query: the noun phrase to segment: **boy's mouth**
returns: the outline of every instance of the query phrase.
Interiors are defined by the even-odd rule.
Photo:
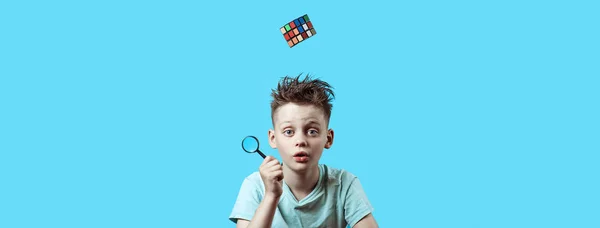
[[[309,156],[306,152],[302,151],[300,152],[298,152],[293,155],[293,157],[307,157]]]
[[[308,153],[304,152],[298,152],[294,154],[294,157],[293,155],[295,161],[300,163],[304,163],[308,162],[309,158],[309,157]]]

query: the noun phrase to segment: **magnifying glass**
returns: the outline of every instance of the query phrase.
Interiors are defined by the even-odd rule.
[[[254,136],[247,136],[243,139],[242,143],[242,147],[245,152],[250,153],[258,153],[264,160],[266,157],[259,149],[259,140]]]
[[[254,136],[246,136],[242,141],[242,147],[245,152],[250,153],[257,153],[264,159],[266,158],[265,154],[260,151],[259,148],[259,140]],[[280,162],[281,166],[282,165],[284,164]]]

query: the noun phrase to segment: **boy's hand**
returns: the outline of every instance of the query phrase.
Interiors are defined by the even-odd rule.
[[[282,166],[277,159],[271,156],[267,156],[262,163],[259,168],[260,174],[265,186],[265,196],[270,195],[274,197],[279,197],[282,195],[283,173]]]

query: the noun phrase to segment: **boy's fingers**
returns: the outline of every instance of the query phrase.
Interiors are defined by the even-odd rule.
[[[263,163],[262,161],[261,166],[265,165],[274,159],[276,160],[275,158],[271,156],[267,156],[264,160],[263,158]]]
[[[282,176],[283,175],[283,171],[281,170],[275,170],[271,172],[274,176]]]
[[[267,159],[270,157],[266,157],[265,160],[264,158],[261,164],[261,166],[262,166],[269,162],[271,160]]]
[[[273,176],[274,179],[278,181],[282,179],[283,179],[283,171],[277,170],[279,171],[274,171],[272,172]]]
[[[271,166],[265,169],[266,171],[271,172],[279,170],[282,170],[282,167],[278,165],[273,165],[275,166]]]
[[[269,161],[267,164],[267,166],[274,166],[279,164],[279,160],[278,162],[275,158],[275,160]]]
[[[269,162],[274,159],[274,157],[269,155],[270,156],[266,156],[264,160],[263,158],[263,161],[264,163]]]

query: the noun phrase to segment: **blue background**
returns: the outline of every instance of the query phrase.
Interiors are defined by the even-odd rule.
[[[242,153],[240,142],[245,135],[258,135],[265,153],[280,156],[265,143],[270,125],[269,93],[281,76],[310,73],[331,83],[337,92],[330,126],[336,131],[335,144],[323,154],[322,163],[349,170],[360,178],[375,209],[375,219],[384,227],[600,227],[600,154],[600,90],[599,5],[597,1],[458,1],[371,1],[367,2],[275,1],[4,1],[0,5],[0,227],[234,227],[228,218],[243,178],[259,168],[260,156]],[[278,29],[291,20],[308,13],[318,34],[290,49]]]

